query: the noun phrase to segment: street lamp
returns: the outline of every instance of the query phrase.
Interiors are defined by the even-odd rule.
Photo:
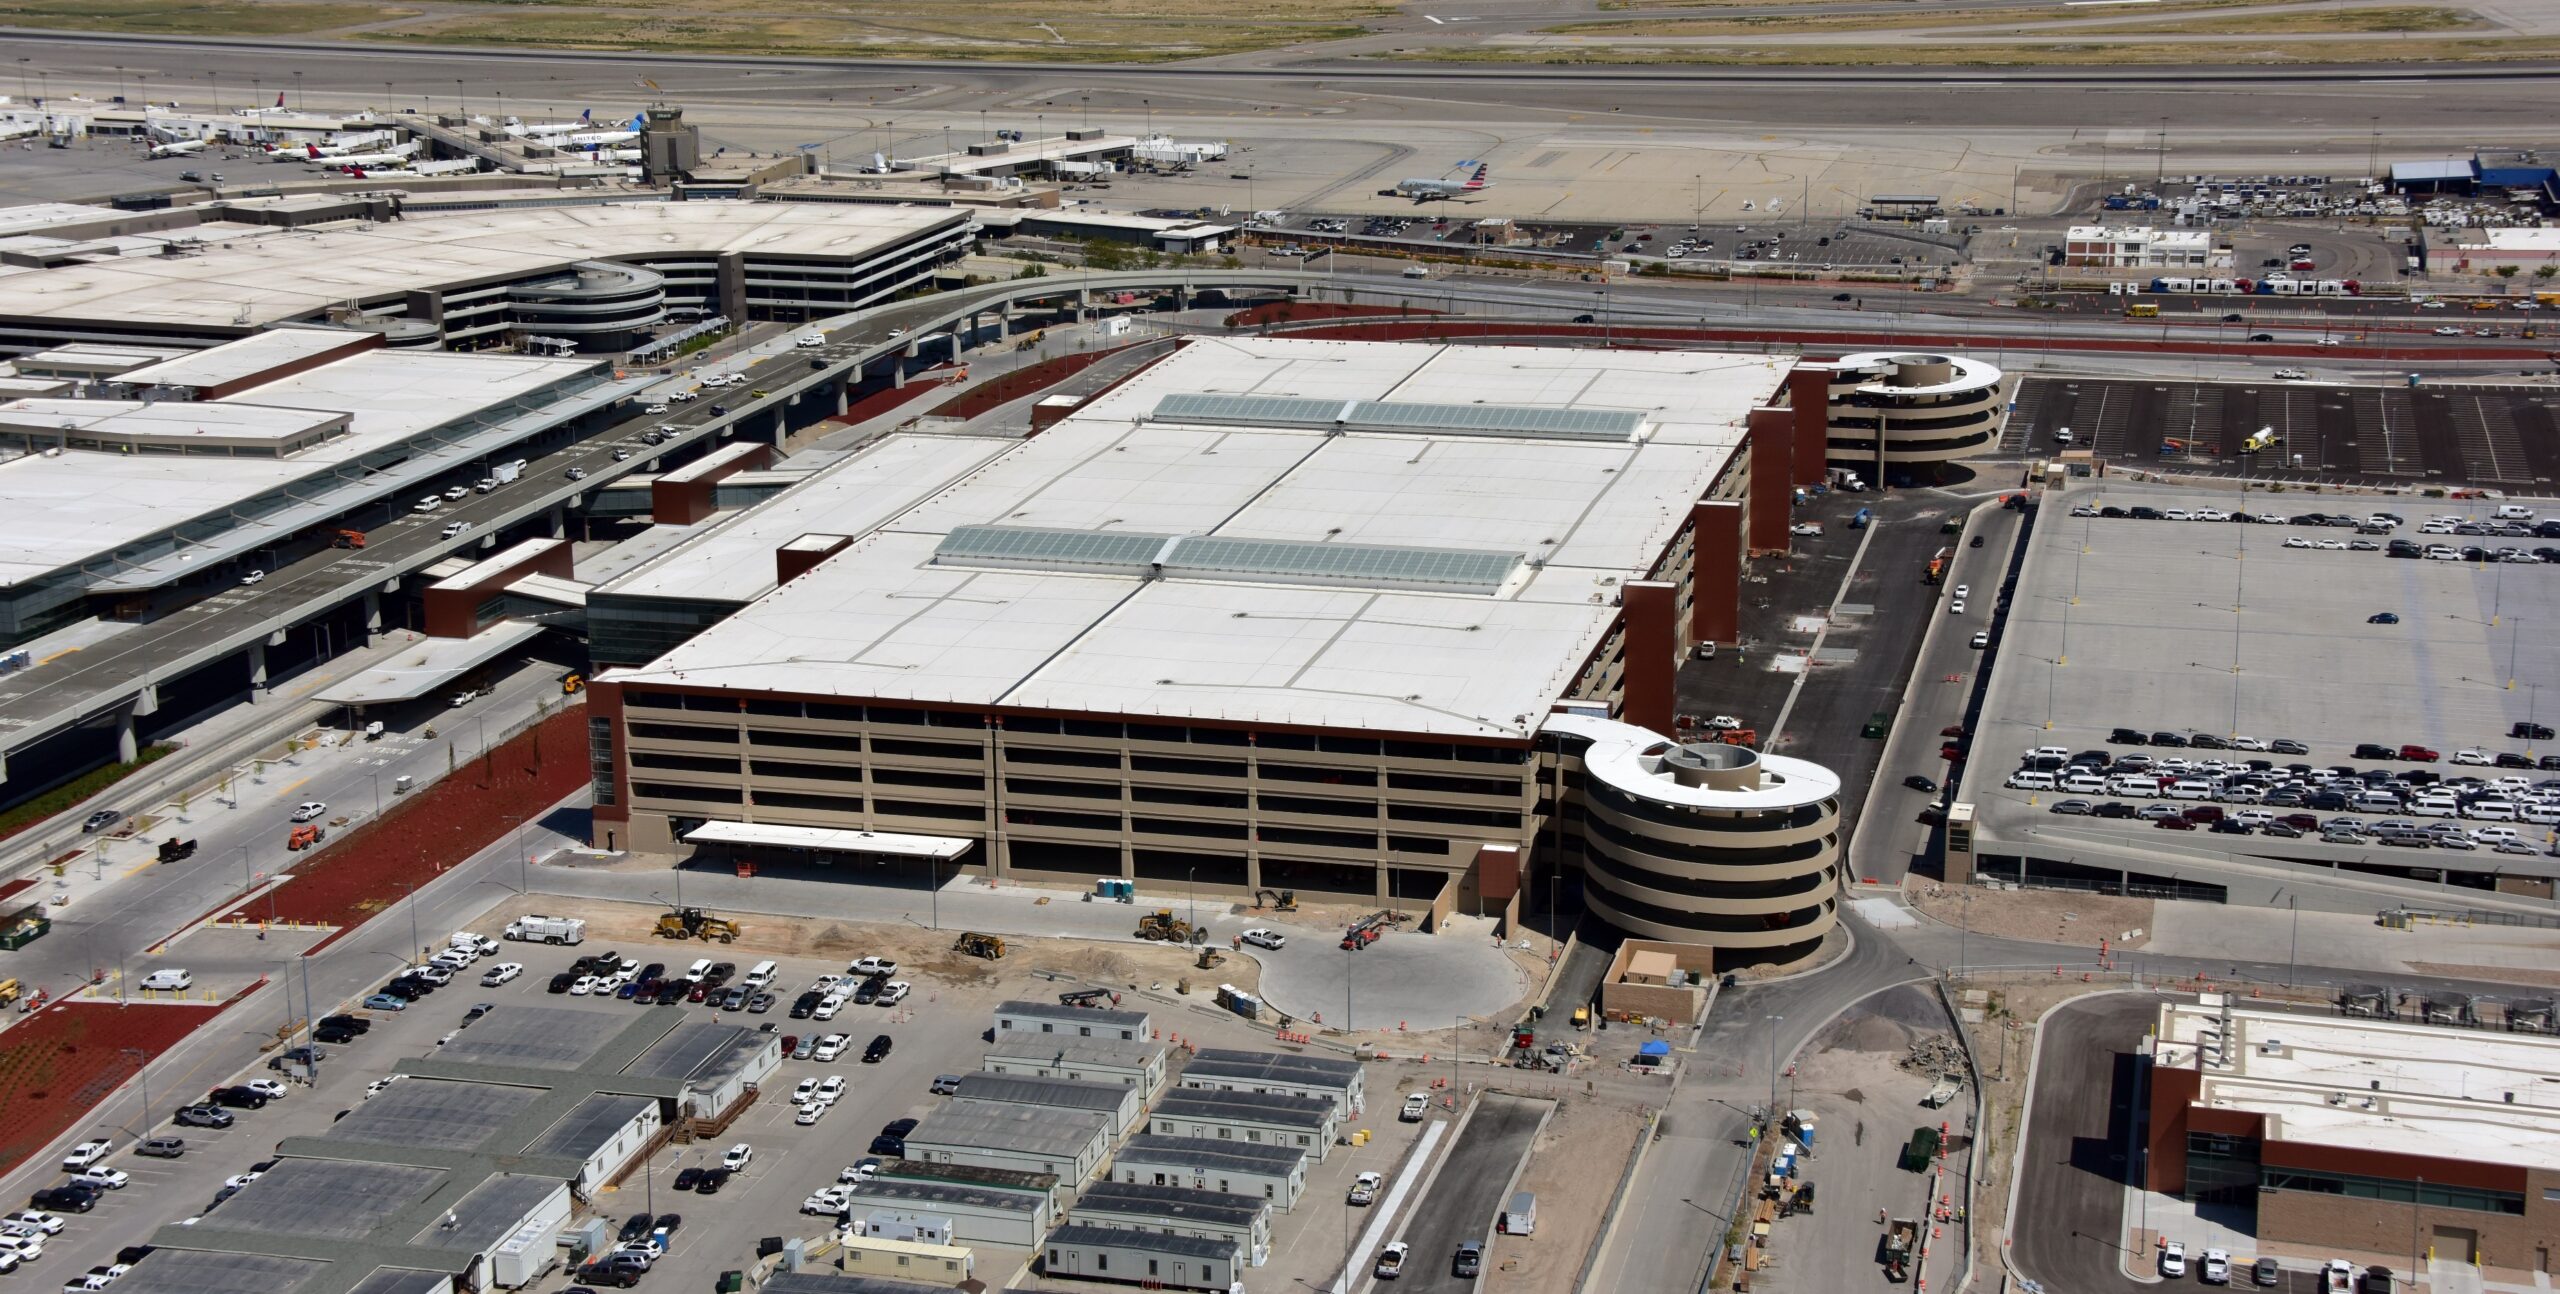
[[[1777,1026],[1783,1022],[1784,1016],[1773,1014],[1765,1017],[1770,1026],[1770,1098],[1768,1107],[1767,1126],[1774,1127],[1778,1109],[1778,1069],[1777,1065],[1779,1036]]]

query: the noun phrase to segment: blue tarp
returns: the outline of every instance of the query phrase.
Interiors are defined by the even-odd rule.
[[[1659,1057],[1669,1055],[1671,1049],[1668,1043],[1662,1040],[1655,1040],[1644,1043],[1640,1049],[1639,1055]]]

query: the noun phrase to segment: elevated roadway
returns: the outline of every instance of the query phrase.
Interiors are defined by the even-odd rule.
[[[1188,293],[1211,288],[1297,289],[1314,279],[1296,272],[1167,270],[1066,275],[993,284],[903,301],[816,322],[798,331],[823,330],[828,344],[816,350],[785,345],[744,367],[745,384],[705,393],[677,414],[633,416],[531,462],[521,478],[437,512],[404,518],[370,532],[362,549],[326,549],[275,570],[260,585],[231,588],[41,668],[10,676],[15,690],[0,693],[0,781],[6,780],[7,761],[74,727],[103,722],[115,726],[119,757],[131,758],[138,745],[135,721],[158,712],[161,688],[229,657],[246,655],[252,696],[265,680],[265,652],[298,626],[362,601],[366,630],[380,627],[379,598],[407,575],[445,558],[489,546],[505,529],[548,516],[555,530],[584,496],[626,474],[647,470],[662,456],[738,434],[779,436],[789,428],[793,407],[811,400],[841,401],[848,385],[875,364],[902,366],[934,346],[960,347],[962,338],[935,336],[956,327],[969,332],[1025,303],[1133,291]],[[656,427],[668,428],[663,444],[645,446],[641,437]],[[443,530],[453,521],[469,521],[472,529],[450,537]]]

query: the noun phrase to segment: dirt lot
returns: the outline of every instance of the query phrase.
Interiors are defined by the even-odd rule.
[[[1537,1193],[1539,1205],[1535,1234],[1523,1237],[1493,1235],[1481,1290],[1488,1294],[1532,1294],[1573,1288],[1638,1139],[1651,1127],[1644,1109],[1627,1102],[1568,1098],[1560,1101],[1533,1147],[1517,1188]]]
[[[1915,907],[1931,919],[1993,937],[2084,945],[2094,953],[2101,938],[2117,949],[2144,947],[2155,921],[2154,901],[2104,895],[2050,891],[2005,891],[1976,886],[1947,887],[1914,876],[1905,886]]]
[[[1939,1073],[1955,1037],[1933,992],[1908,985],[1872,997],[1842,1016],[1806,1051],[1795,1072],[1788,1107],[1815,1112],[1817,1136],[1799,1179],[1817,1186],[1815,1212],[1774,1222],[1768,1262],[1754,1282],[1754,1291],[1823,1294],[1880,1284],[1878,1215],[1916,1218],[1931,1210],[1933,1193],[1961,1202],[1970,1089],[1953,1104],[1933,1111],[1920,1103]],[[1901,1149],[1916,1128],[1946,1125],[1950,1137],[1943,1178],[1903,1171],[1896,1163]],[[1907,1062],[1915,1047],[1937,1050],[1942,1063],[1915,1069]]]

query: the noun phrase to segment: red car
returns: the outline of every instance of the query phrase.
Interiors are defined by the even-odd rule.
[[[2399,758],[2407,761],[2432,763],[2439,759],[2439,751],[2416,744],[2405,744],[2399,748]]]
[[[2183,817],[2167,817],[2155,819],[2155,827],[2162,829],[2185,831],[2192,831],[2196,829],[2196,823]]]

